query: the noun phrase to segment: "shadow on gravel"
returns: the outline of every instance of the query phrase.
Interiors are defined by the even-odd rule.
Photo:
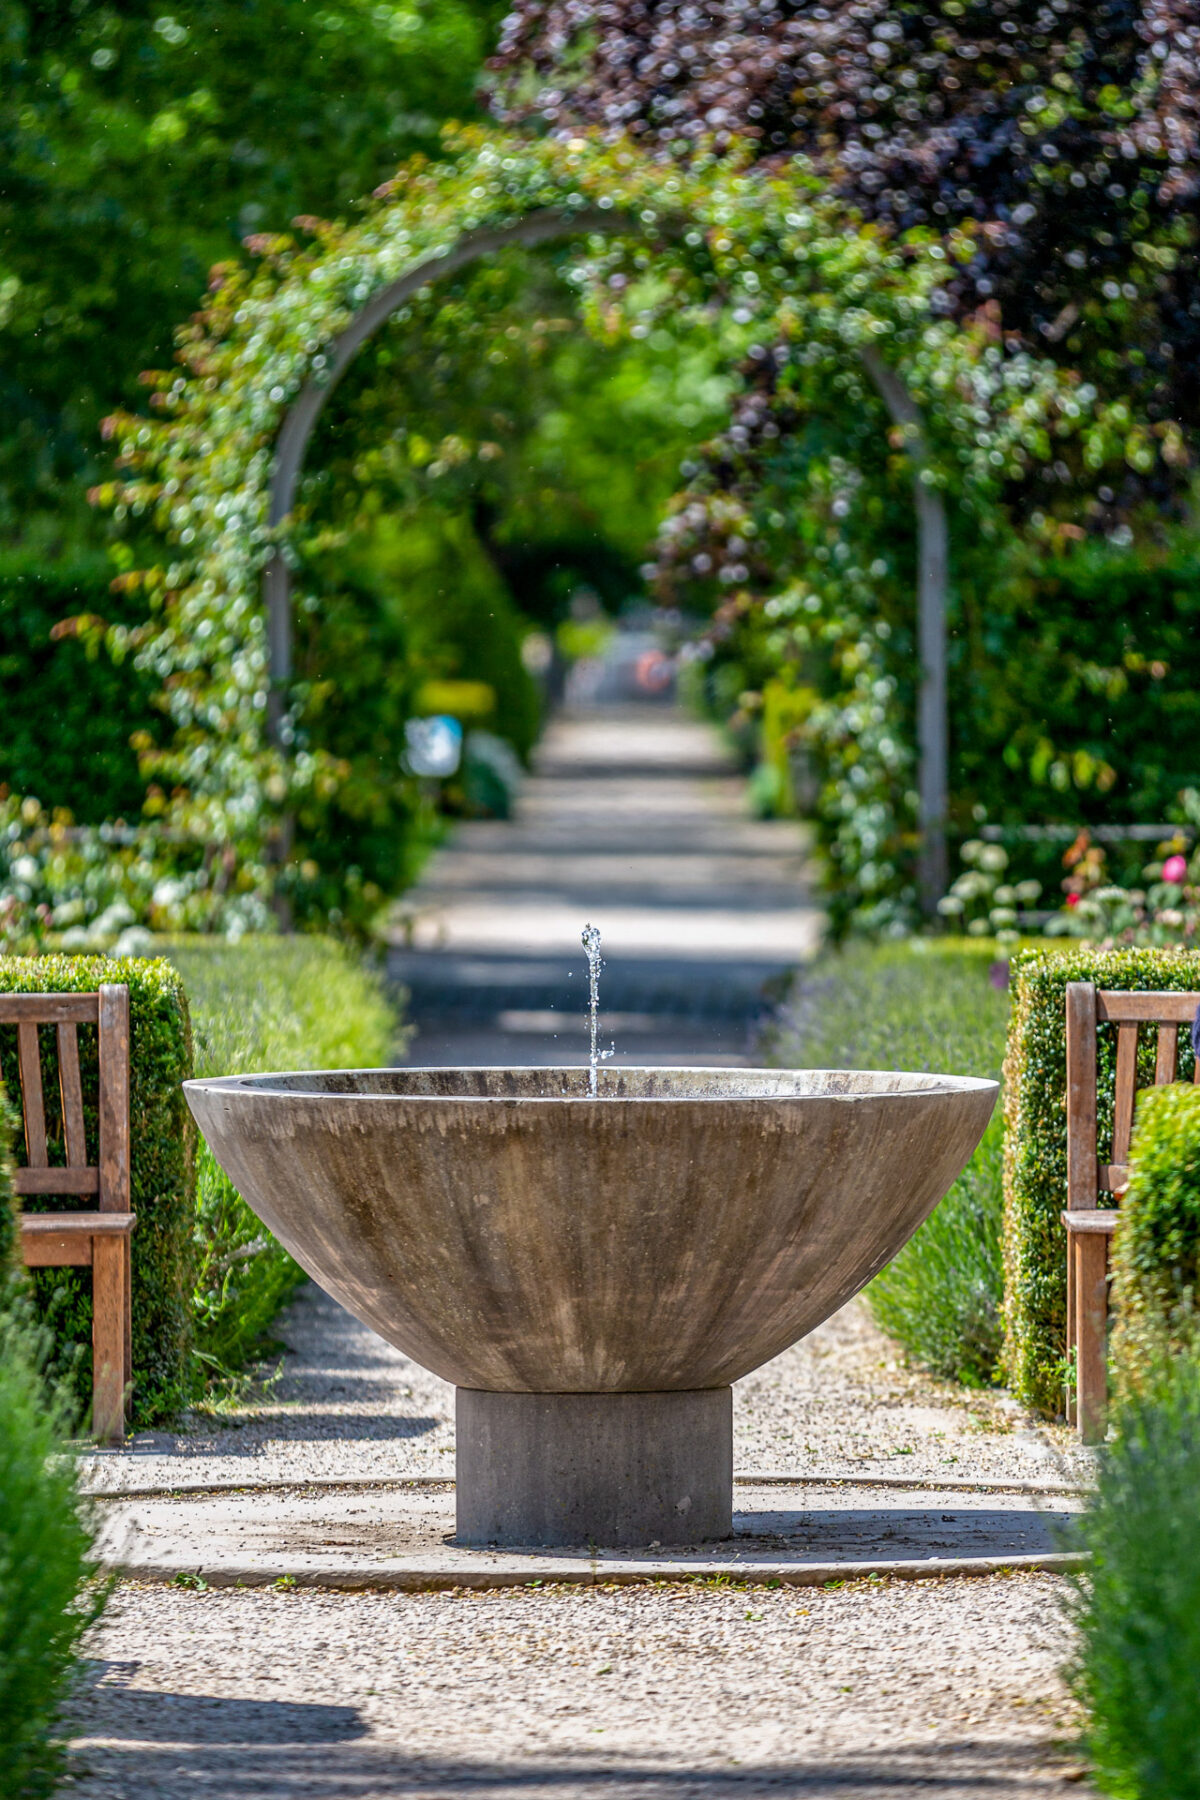
[[[1071,1515],[1018,1505],[1010,1508],[916,1506],[912,1507],[783,1510],[734,1515],[734,1540],[759,1555],[777,1549],[780,1553],[820,1561],[852,1562],[886,1557],[900,1560],[927,1557],[972,1557],[1040,1554],[1060,1549]]]
[[[436,1430],[446,1422],[435,1417],[330,1413],[314,1411],[299,1403],[293,1407],[256,1411],[241,1420],[225,1416],[213,1422],[200,1448],[192,1447],[192,1454],[205,1457],[260,1455],[265,1429],[277,1424],[280,1437],[295,1445],[313,1441],[335,1440],[340,1444],[365,1440],[408,1440]],[[254,1427],[254,1440],[239,1444],[238,1432]],[[187,1452],[187,1439],[180,1461]]]
[[[583,1758],[537,1764],[414,1758],[388,1746],[352,1744],[368,1729],[349,1708],[229,1701],[172,1695],[125,1697],[135,1702],[126,1721],[97,1727],[75,1751],[73,1792],[82,1800],[149,1794],[160,1800],[351,1800],[400,1800],[401,1796],[473,1793],[517,1799],[619,1800],[626,1795],[644,1800],[736,1800],[755,1795],[835,1795],[840,1800],[894,1793],[951,1800],[1000,1800],[1005,1795],[1058,1796],[1068,1793],[1069,1776],[1052,1762],[1044,1742],[1014,1739],[1006,1743],[958,1740],[912,1750],[864,1752],[845,1760],[815,1758],[735,1770],[685,1765],[666,1770],[614,1757],[605,1763]],[[137,1738],[125,1751],[94,1738]]]
[[[170,1764],[180,1776],[179,1755],[193,1748],[236,1747],[240,1758],[266,1749],[310,1745],[339,1745],[366,1736],[369,1728],[355,1707],[285,1701],[266,1701],[168,1693],[152,1693],[125,1689],[119,1706],[105,1705],[103,1721],[81,1723],[81,1734],[138,1746],[120,1755],[119,1762],[128,1771],[129,1795],[139,1794],[145,1781],[158,1782],[164,1771],[156,1745],[171,1744]],[[215,1766],[198,1759],[188,1776],[201,1792],[217,1772]],[[271,1781],[279,1792],[287,1793],[287,1760],[269,1759]],[[266,1795],[268,1787],[253,1786],[228,1790]],[[266,1759],[261,1773],[268,1774]],[[220,1779],[230,1780],[227,1770]],[[214,1785],[208,1792],[222,1791]]]

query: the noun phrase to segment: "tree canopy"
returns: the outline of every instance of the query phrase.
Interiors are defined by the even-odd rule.
[[[1197,260],[1197,199],[1200,192],[1200,9],[1190,0],[840,0],[821,6],[805,0],[716,0],[702,8],[686,0],[603,0],[519,0],[505,21],[496,67],[501,116],[569,130],[582,124],[631,135],[660,154],[685,157],[701,142],[751,141],[765,159],[801,152],[845,205],[888,232],[967,233],[971,246],[936,299],[958,319],[982,318],[995,333],[1072,367],[1127,404],[1142,429],[1121,472],[1097,483],[1078,465],[1044,465],[1013,499],[1027,512],[1055,501],[1066,482],[1087,488],[1083,520],[1100,529],[1148,495],[1161,502],[1190,468],[1190,437],[1200,420],[1200,264]]]
[[[175,14],[141,0],[9,0],[0,13],[0,463],[0,531],[16,540],[38,537],[52,550],[75,532],[88,535],[80,476],[93,479],[100,464],[99,420],[115,405],[134,398],[138,371],[167,357],[175,325],[202,291],[211,264],[241,253],[243,238],[282,227],[296,214],[345,210],[415,151],[435,149],[443,121],[472,116],[475,72],[486,50],[496,10],[485,0],[253,0],[200,0]]]

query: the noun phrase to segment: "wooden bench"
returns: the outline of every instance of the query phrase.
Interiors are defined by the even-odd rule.
[[[131,1280],[130,1235],[137,1219],[130,1209],[130,1036],[128,987],[113,984],[92,993],[0,993],[0,1025],[16,1025],[26,1164],[14,1171],[17,1196],[96,1196],[97,1210],[21,1214],[21,1251],[26,1267],[91,1267],[93,1301],[93,1433],[104,1442],[124,1438],[126,1396],[131,1380]],[[49,1164],[39,1026],[56,1027],[65,1164]],[[78,1041],[79,1025],[98,1027],[98,1161],[88,1163]]]
[[[1068,1175],[1067,1209],[1061,1216],[1067,1231],[1067,1349],[1075,1358],[1075,1398],[1067,1409],[1085,1443],[1100,1442],[1106,1428],[1109,1250],[1118,1215],[1117,1205],[1128,1184],[1128,1160],[1136,1107],[1139,1034],[1142,1025],[1157,1027],[1154,1086],[1177,1080],[1179,1028],[1191,1026],[1200,1003],[1200,993],[1104,991],[1087,982],[1072,982],[1066,989]],[[1103,1022],[1116,1023],[1117,1045],[1111,1161],[1101,1162],[1098,1156],[1097,1026]],[[1101,1207],[1101,1194],[1112,1203]],[[1195,1077],[1200,1080],[1200,1058]]]

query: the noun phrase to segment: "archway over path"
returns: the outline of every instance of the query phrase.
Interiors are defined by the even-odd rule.
[[[949,532],[944,496],[922,477],[931,461],[919,409],[900,377],[869,345],[860,350],[863,365],[904,437],[914,468],[913,484],[918,562],[918,641],[921,664],[918,713],[918,779],[921,839],[919,884],[924,911],[932,912],[948,881],[945,835],[949,745],[947,694],[946,619],[949,576]],[[327,399],[362,347],[420,290],[504,249],[533,247],[594,232],[606,235],[636,230],[635,222],[596,208],[582,214],[544,208],[504,226],[467,231],[447,250],[420,263],[371,297],[328,347],[322,377],[310,379],[288,409],[278,434],[270,491],[269,523],[273,530],[285,527],[292,513],[308,444]],[[291,571],[285,554],[276,551],[263,573],[269,654],[268,724],[275,742],[281,746],[292,667]]]
[[[158,420],[122,418],[122,455],[144,478],[125,483],[120,503],[154,509],[183,554],[152,657],[167,677],[190,803],[228,814],[233,789],[239,829],[264,859],[295,784],[321,779],[320,752],[291,755],[291,532],[306,447],[326,399],[361,347],[422,289],[505,248],[579,240],[584,261],[623,241],[674,283],[682,305],[721,305],[757,339],[779,333],[802,345],[827,392],[829,413],[880,397],[912,464],[919,561],[919,812],[922,903],[930,909],[944,888],[947,781],[945,618],[948,566],[946,441],[976,442],[977,397],[943,381],[938,388],[939,461],[925,426],[931,327],[944,362],[957,354],[951,328],[932,327],[930,296],[947,275],[940,248],[917,245],[900,257],[876,235],[857,231],[823,201],[808,176],[762,175],[725,162],[686,171],[649,162],[632,148],[580,140],[535,143],[474,131],[452,140],[447,164],[402,170],[363,218],[347,226],[310,222],[314,243],[303,250],[290,239],[261,239],[259,267],[222,271],[209,305],[183,339],[184,374],[161,377]],[[251,791],[266,801],[250,816]]]

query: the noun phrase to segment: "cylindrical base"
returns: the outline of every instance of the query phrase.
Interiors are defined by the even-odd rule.
[[[457,1390],[457,1536],[462,1543],[477,1545],[617,1547],[680,1544],[730,1536],[732,1529],[732,1389],[642,1393],[540,1393]]]

